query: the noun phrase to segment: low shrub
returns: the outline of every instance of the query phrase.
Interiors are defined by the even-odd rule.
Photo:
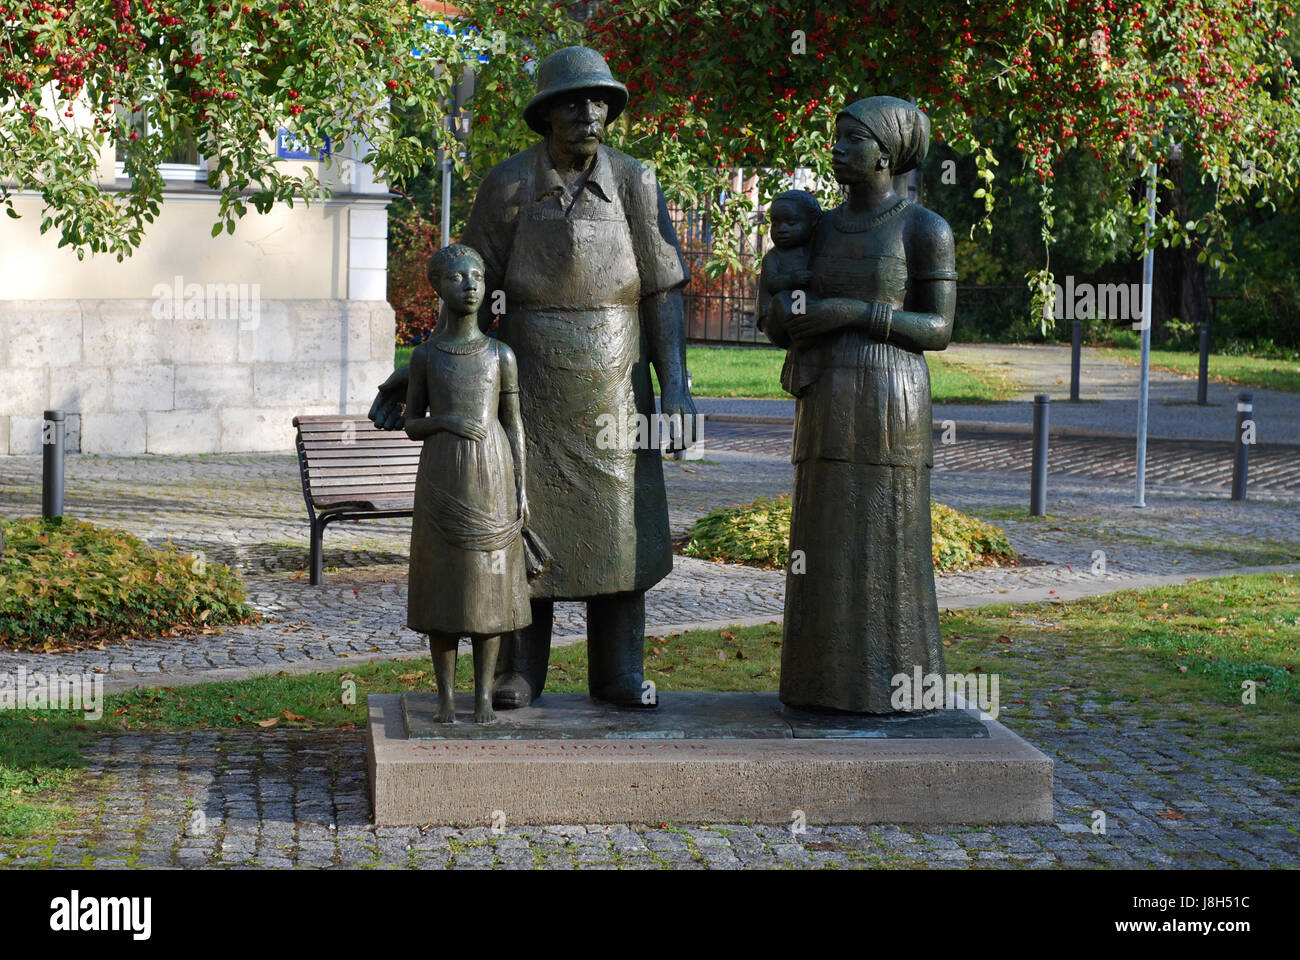
[[[243,582],[229,568],[171,548],[159,551],[126,532],[67,518],[51,521],[29,518],[4,523],[5,552],[0,559],[0,643],[11,648],[52,651],[91,646],[149,636],[173,636],[222,624],[256,620],[257,614],[247,603]]]
[[[791,504],[789,494],[771,498],[761,498],[749,504],[713,510],[696,522],[682,551],[685,555],[702,559],[745,564],[769,569],[784,567],[789,563]],[[1015,565],[1017,556],[1005,534],[1000,528],[942,504],[931,502],[932,554],[936,572],[951,572],[981,567]]]

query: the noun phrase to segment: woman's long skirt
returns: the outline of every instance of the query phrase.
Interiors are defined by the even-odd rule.
[[[923,674],[944,671],[931,552],[930,467],[890,466],[811,458],[796,465],[791,532],[791,565],[787,576],[780,698],[787,706],[861,713],[891,713],[892,678],[905,673],[910,683],[917,665]]]

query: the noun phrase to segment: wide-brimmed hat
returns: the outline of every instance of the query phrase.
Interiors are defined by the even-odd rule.
[[[537,91],[524,109],[524,119],[531,129],[540,134],[547,133],[545,112],[547,104],[555,97],[580,90],[599,90],[610,106],[605,123],[611,122],[623,111],[628,99],[627,88],[613,78],[607,63],[600,53],[588,47],[572,46],[556,51],[541,62],[536,71]]]

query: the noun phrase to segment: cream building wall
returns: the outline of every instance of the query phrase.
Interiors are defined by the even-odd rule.
[[[322,178],[333,177],[334,198],[309,205],[276,206],[265,216],[250,210],[232,234],[210,235],[218,210],[216,195],[202,183],[170,183],[160,212],[136,253],[119,263],[113,255],[88,255],[80,262],[69,248],[59,249],[57,232],[40,235],[41,203],[37,195],[20,195],[14,204],[22,219],[0,222],[0,454],[39,453],[43,410],[60,408],[68,414],[69,450],[92,454],[193,453],[292,450],[294,414],[366,413],[377,385],[392,372],[395,316],[386,299],[387,192],[362,164],[344,164],[343,182],[335,169],[299,161],[279,161],[290,166],[316,166]],[[101,187],[118,187],[110,154],[101,162]]]

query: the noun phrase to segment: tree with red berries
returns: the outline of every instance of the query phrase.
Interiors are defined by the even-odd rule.
[[[705,180],[699,170],[743,166],[772,172],[810,166],[827,184],[834,114],[852,98],[877,94],[912,95],[931,118],[935,139],[975,158],[974,194],[991,214],[1000,171],[1013,170],[1037,186],[1045,267],[1029,274],[1041,302],[1050,288],[1055,196],[1071,186],[1056,182],[1056,172],[1066,154],[1080,150],[1099,162],[1111,203],[1093,229],[1143,246],[1144,198],[1131,187],[1154,162],[1162,166],[1181,152],[1185,167],[1213,185],[1213,206],[1197,219],[1178,219],[1179,205],[1166,205],[1151,242],[1165,247],[1191,244],[1200,262],[1218,263],[1227,210],[1246,201],[1271,203],[1300,181],[1300,106],[1296,102],[1296,70],[1283,42],[1295,13],[1286,3],[1252,0],[1010,0],[1002,4],[907,2],[776,0],[743,8],[717,0],[606,0],[592,20],[590,42],[610,55],[611,66],[633,91],[624,134],[657,160],[665,186],[690,195],[705,190],[720,226],[753,213],[744,194],[722,197],[723,179]],[[1019,156],[996,156],[992,132],[998,122],[1011,124]],[[768,195],[789,185],[770,175],[762,186]]]
[[[53,229],[81,256],[87,251],[129,255],[159,210],[164,186],[158,166],[182,139],[191,136],[211,167],[208,184],[220,193],[219,218],[212,232],[231,231],[250,208],[265,212],[275,204],[319,199],[328,193],[312,170],[277,163],[271,143],[279,127],[289,127],[301,142],[333,145],[330,163],[369,162],[380,179],[398,181],[420,169],[429,143],[454,144],[445,109],[464,63],[491,42],[517,90],[527,89],[526,59],[552,35],[556,46],[568,41],[579,28],[562,10],[548,8],[525,19],[500,17],[499,34],[460,37],[426,28],[433,16],[412,0],[0,0],[0,206],[17,218],[12,199],[16,190],[38,191],[45,204],[42,232]],[[108,146],[118,147],[130,185],[123,191],[102,191],[98,185],[100,159]],[[470,1],[462,8],[489,11],[495,22],[497,6]],[[402,124],[389,122],[394,109],[401,112]]]

